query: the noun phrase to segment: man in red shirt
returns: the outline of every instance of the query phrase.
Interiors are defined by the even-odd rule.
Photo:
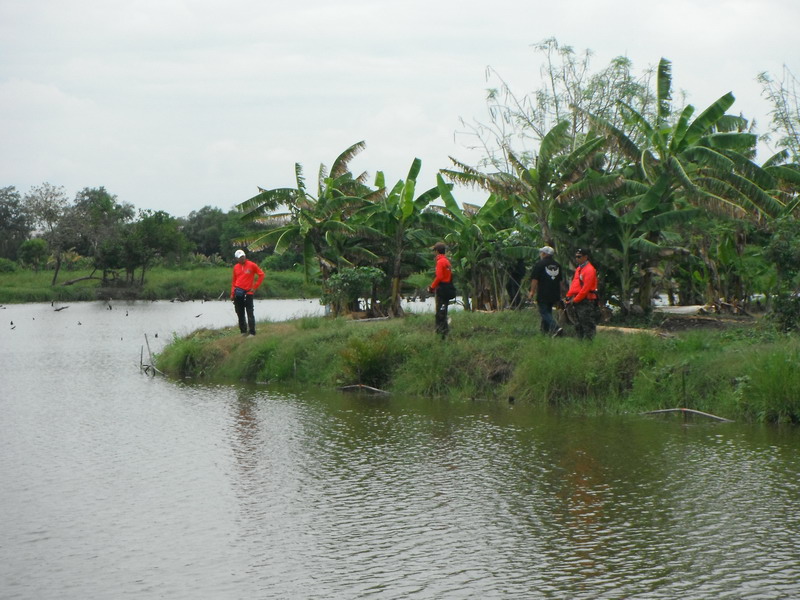
[[[444,340],[449,332],[448,315],[448,310],[449,302],[455,298],[455,289],[452,282],[452,277],[451,264],[449,260],[446,256],[446,246],[444,242],[437,242],[432,249],[436,252],[435,273],[435,277],[429,288],[429,292],[435,293],[435,319],[436,333],[441,335]]]
[[[235,252],[236,263],[233,268],[231,294],[238,320],[240,332],[244,335],[255,335],[255,323],[253,297],[254,293],[264,281],[265,275],[263,270],[255,263],[247,259],[244,251],[240,249]],[[245,313],[247,318],[245,322]]]
[[[565,300],[567,311],[571,312],[574,309],[576,331],[578,338],[592,340],[596,331],[595,313],[597,298],[597,276],[595,268],[589,261],[589,251],[584,249],[577,249],[575,259],[578,264]]]

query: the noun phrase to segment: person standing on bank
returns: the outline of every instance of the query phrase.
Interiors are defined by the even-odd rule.
[[[567,310],[574,309],[576,332],[579,339],[593,340],[596,331],[595,312],[597,297],[597,274],[593,265],[589,262],[590,254],[588,250],[578,249],[575,254],[575,258],[578,265],[567,293],[567,297],[565,301]]]
[[[554,249],[548,245],[539,249],[540,260],[536,262],[532,271],[529,298],[536,299],[541,319],[541,329],[542,333],[556,337],[563,334],[563,329],[559,327],[553,316],[553,306],[561,299],[563,279],[561,265],[554,258]]]
[[[255,335],[254,294],[263,282],[265,277],[264,272],[257,264],[247,259],[244,251],[240,249],[235,252],[236,263],[233,268],[231,294],[238,320],[239,328],[242,335]]]
[[[435,321],[436,333],[441,335],[444,340],[449,332],[448,317],[448,310],[449,302],[455,298],[455,290],[452,280],[451,264],[449,260],[446,256],[446,246],[444,242],[438,242],[432,247],[436,254],[435,263],[435,277],[429,288],[429,292],[435,294]]]

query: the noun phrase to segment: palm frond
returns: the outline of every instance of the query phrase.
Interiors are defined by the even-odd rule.
[[[341,153],[334,162],[331,168],[331,176],[335,178],[339,177],[344,174],[349,170],[348,165],[351,160],[359,153],[365,149],[366,145],[365,141],[361,141],[354,144]]]
[[[739,152],[745,152],[750,151],[756,146],[758,139],[756,135],[749,133],[729,132],[731,133],[714,133],[703,137],[701,143],[711,148],[718,149],[731,150]]]
[[[716,176],[701,177],[696,180],[703,192],[701,197],[703,205],[718,214],[740,218],[753,217],[758,218],[762,213],[773,217],[782,212],[783,205],[774,198],[741,176],[733,173],[717,173]]]
[[[753,220],[753,213],[742,207],[747,202],[737,191],[722,182],[717,182],[711,186],[708,181],[703,181],[703,186],[700,190],[699,195],[692,199],[694,204],[701,205],[703,209],[714,215],[725,218],[739,220]],[[721,194],[714,193],[721,190]],[[739,197],[737,200],[730,199]]]
[[[305,179],[302,165],[299,163],[295,163],[295,176],[296,180],[297,188],[301,193],[305,193],[306,189],[305,183]]]
[[[607,139],[602,137],[597,137],[587,141],[571,152],[559,163],[558,168],[562,178],[567,180],[571,180],[582,171],[586,169],[593,156],[607,143]]]
[[[279,213],[275,214],[270,214],[257,217],[251,220],[256,224],[268,226],[284,226],[292,222],[293,217],[293,213]]]
[[[763,163],[762,168],[766,168],[776,166],[785,162],[789,159],[789,151],[785,149],[775,154],[770,157]]]
[[[274,252],[279,255],[284,253],[298,237],[298,229],[295,227],[288,227],[283,230],[276,230],[279,234],[275,243],[275,248]]]
[[[684,137],[689,125],[689,121],[694,113],[695,108],[691,105],[687,105],[683,110],[673,130],[672,138],[670,144],[670,148],[673,152],[677,150]]]
[[[288,226],[261,233],[256,233],[243,236],[236,239],[235,242],[243,247],[245,247],[252,251],[259,251],[272,246],[275,242],[282,234],[291,229],[297,229],[294,227]]]
[[[783,210],[784,206],[776,199],[750,180],[736,173],[726,173],[721,176],[733,187],[744,195],[753,206],[763,213],[769,216],[774,217],[778,216]]]
[[[656,92],[657,96],[657,115],[659,128],[662,129],[667,126],[671,112],[671,84],[672,80],[671,69],[671,62],[662,57],[659,62],[657,70]]]
[[[440,197],[440,193],[439,188],[435,187],[431,188],[420,195],[414,200],[414,206],[417,211],[422,211],[426,207],[433,201]]]
[[[733,94],[729,92],[721,97],[700,114],[691,124],[687,130],[682,142],[687,146],[695,144],[699,141],[701,137],[711,132],[714,125],[723,117],[730,106],[732,106],[735,100]]]
[[[764,190],[773,189],[777,184],[776,180],[765,170],[760,167],[746,156],[739,152],[728,150],[722,150],[721,152],[734,163],[734,170],[748,179]]]
[[[622,187],[624,183],[624,178],[618,175],[601,175],[603,176],[587,177],[565,188],[557,197],[557,202],[565,202],[571,200],[577,200],[589,198],[605,194]]]
[[[600,132],[605,133],[624,156],[632,161],[637,162],[640,158],[642,150],[622,131],[609,122],[597,116],[591,115],[589,117],[592,123]]]
[[[649,185],[638,181],[627,179],[625,179],[619,189],[621,194],[628,196],[644,195],[652,187]]]
[[[415,181],[421,169],[421,165],[422,161],[418,157],[413,160],[406,179],[409,180]]]
[[[710,167],[719,170],[733,170],[734,166],[734,162],[724,155],[710,148],[702,146],[692,146],[680,154],[681,158],[688,160],[698,165]]]
[[[242,220],[253,220],[258,217],[283,205],[288,206],[297,198],[298,192],[292,188],[278,188],[270,190],[265,190],[258,188],[261,190],[259,194],[237,205],[236,209],[243,213]]]
[[[657,244],[642,237],[636,237],[629,241],[630,248],[646,256],[658,256],[662,248]]]
[[[790,184],[793,186],[800,186],[800,167],[797,165],[783,165],[779,166],[771,166],[764,168],[765,172],[778,181]]]
[[[569,146],[571,139],[569,133],[570,122],[565,120],[560,122],[549,131],[544,137],[540,145],[539,152],[536,162],[536,168],[539,174],[540,181],[542,178],[549,179],[548,175],[550,163],[555,155]]]
[[[678,181],[681,186],[693,194],[697,192],[697,187],[685,171],[683,165],[674,155],[669,157],[667,164],[669,170]]]
[[[535,169],[532,173],[510,149],[506,148],[506,155],[517,173],[518,177],[521,179],[531,187],[536,187],[537,183],[538,177],[534,177]]]
[[[739,132],[743,132],[747,130],[749,123],[743,116],[739,115],[726,114],[718,120],[715,126],[715,130],[720,133]]]
[[[465,223],[466,219],[463,213],[452,194],[450,185],[445,182],[441,174],[437,174],[437,187],[440,191],[440,195],[445,204],[445,214],[447,214],[460,223]]]
[[[661,231],[675,227],[677,225],[689,224],[702,213],[699,209],[677,209],[660,213],[651,217],[646,221],[645,226],[649,231]]]

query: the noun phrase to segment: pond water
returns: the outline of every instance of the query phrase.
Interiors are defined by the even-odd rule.
[[[231,303],[106,303],[76,303],[58,312],[49,304],[6,305],[0,309],[0,595],[2,599],[213,598],[521,598],[800,598],[800,435],[796,429],[645,416],[570,418],[519,405],[467,401],[456,403],[397,397],[380,398],[243,385],[227,386],[200,385],[143,376],[138,369],[146,338],[155,353],[173,336],[198,328],[235,325]],[[276,320],[322,312],[317,301],[257,301],[256,318]],[[530,310],[519,318],[537,318]]]

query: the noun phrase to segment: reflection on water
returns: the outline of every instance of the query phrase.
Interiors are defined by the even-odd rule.
[[[106,598],[127,595],[170,598],[788,598],[800,596],[798,480],[800,437],[794,430],[658,418],[565,418],[517,405],[466,402],[454,404],[423,399],[377,398],[249,386],[206,386],[141,377],[137,368],[144,332],[163,343],[175,331],[189,331],[200,312],[210,317],[202,326],[233,325],[229,304],[183,305],[129,305],[127,317],[91,303],[55,313],[48,304],[6,308],[0,317],[18,325],[11,331],[1,321],[0,438],[0,508],[0,598]],[[283,308],[264,304],[261,314],[280,318]]]

